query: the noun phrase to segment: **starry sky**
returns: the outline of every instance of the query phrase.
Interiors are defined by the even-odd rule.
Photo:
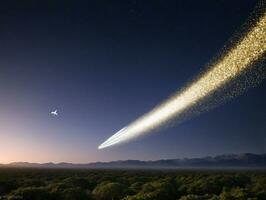
[[[153,0],[146,1],[132,0],[52,1],[13,1],[0,2],[0,163],[23,161],[34,162],[70,162],[79,163],[131,159],[150,160],[172,158],[195,157],[232,153],[266,153],[266,81],[234,100],[196,118],[189,120],[178,126],[164,130],[159,133],[125,144],[102,150],[97,149],[98,145],[126,125],[148,111],[184,85],[202,70],[205,64],[216,55],[228,40],[246,20],[258,1],[240,0],[197,1]],[[58,109],[59,116],[55,117],[49,114],[53,109]]]

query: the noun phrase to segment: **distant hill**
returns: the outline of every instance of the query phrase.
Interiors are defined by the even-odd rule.
[[[129,160],[106,162],[99,162],[83,164],[64,163],[66,162],[58,163],[41,163],[15,162],[8,164],[4,164],[0,165],[0,167],[20,167],[43,168],[77,168],[100,169],[124,168],[131,169],[136,169],[141,168],[152,169],[170,168],[168,169],[182,168],[186,169],[187,168],[266,168],[266,154],[258,154],[244,153],[246,154],[241,154],[221,155],[213,157],[193,158],[175,159],[171,159],[151,161]]]

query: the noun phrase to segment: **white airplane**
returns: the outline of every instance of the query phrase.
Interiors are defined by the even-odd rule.
[[[57,110],[53,111],[50,113],[55,116],[58,116],[58,114]]]

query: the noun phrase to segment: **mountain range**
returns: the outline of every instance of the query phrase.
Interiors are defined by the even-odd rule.
[[[159,169],[164,168],[173,169],[200,168],[259,168],[266,169],[266,154],[256,154],[247,153],[243,154],[233,154],[221,155],[213,157],[192,158],[174,159],[157,160],[153,161],[129,160],[122,160],[107,162],[99,162],[80,164],[62,162],[60,163],[39,163],[19,162],[15,162],[7,164],[1,164],[0,167],[17,167],[40,168],[77,168],[100,169],[117,169],[121,168],[130,169]]]

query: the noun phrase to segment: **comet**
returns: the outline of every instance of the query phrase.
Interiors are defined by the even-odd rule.
[[[254,86],[266,77],[265,61],[266,47],[266,19],[265,4],[262,0],[259,6],[260,13],[256,12],[256,17],[252,16],[248,22],[249,26],[244,33],[237,34],[232,38],[237,38],[236,42],[230,44],[230,49],[228,47],[207,65],[205,71],[201,72],[198,76],[188,83],[180,90],[175,93],[166,100],[113,135],[97,148],[101,149],[137,138],[159,130],[168,125],[181,123],[186,119],[196,116],[232,99],[238,96],[244,92],[249,88]]]

